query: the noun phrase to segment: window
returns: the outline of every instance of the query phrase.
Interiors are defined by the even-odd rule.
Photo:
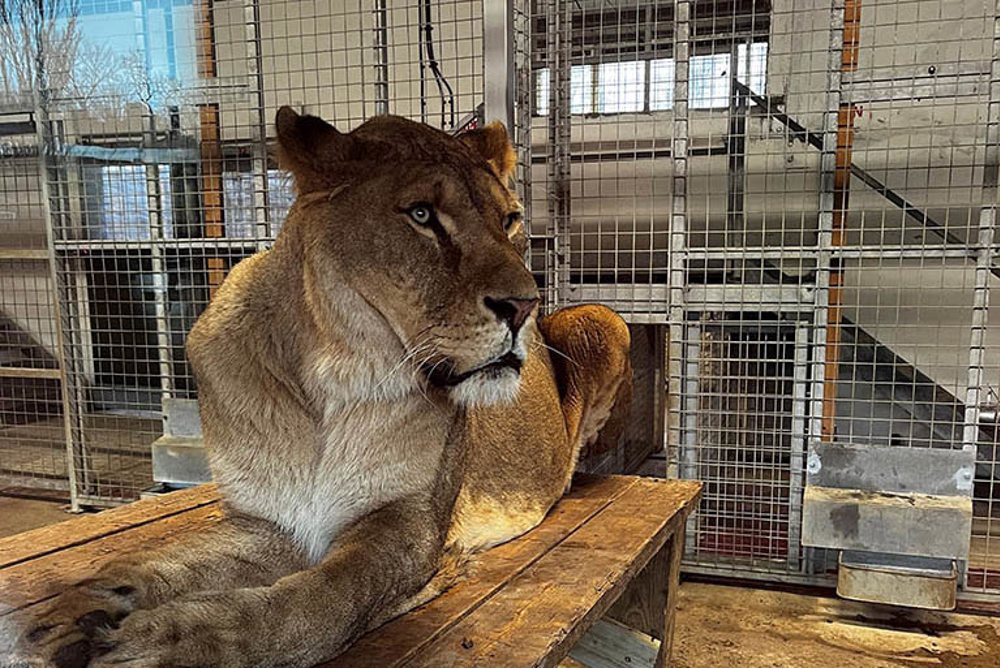
[[[650,62],[650,95],[649,106],[651,111],[670,110],[673,106],[674,98],[675,64],[673,59],[658,59]]]
[[[571,113],[581,114],[588,113],[593,106],[593,71],[592,67],[585,65],[571,67],[570,105]]]
[[[673,58],[606,62],[593,65],[578,65],[571,68],[571,91],[570,110],[572,114],[612,114],[670,110],[674,101],[675,65]],[[730,79],[729,71],[730,57],[729,52],[692,56],[689,62],[690,95],[689,102],[691,109],[712,109],[729,107]],[[739,44],[737,51],[737,78],[755,92],[763,94],[766,80],[767,42],[756,42],[749,45]],[[548,114],[551,79],[548,68],[536,70],[536,115],[543,116]]]
[[[100,168],[99,225],[98,238],[137,241],[151,239],[149,201],[145,165],[105,165]],[[163,238],[172,238],[172,203],[169,165],[161,165],[159,169],[159,181],[162,230]]]
[[[689,105],[691,109],[725,108],[729,106],[729,72],[730,54],[725,53],[691,57],[689,65]]]
[[[570,101],[571,113],[576,114],[590,113],[593,106],[593,69],[590,65],[571,66]],[[545,68],[536,72],[536,114],[542,116],[548,115],[550,83],[550,71]]]
[[[737,76],[738,80],[746,83],[754,93],[762,94],[765,92],[767,51],[767,42],[757,42],[750,45],[749,57],[747,57],[746,45],[739,45]],[[749,77],[747,73],[747,65],[749,65]]]
[[[623,113],[644,111],[646,61],[628,61],[619,62],[601,63],[598,67],[598,100],[597,109],[598,113]]]
[[[223,192],[225,216],[225,236],[232,238],[255,238],[259,233],[257,229],[257,218],[254,208],[254,176],[249,172],[224,172],[223,177]],[[285,172],[269,168],[267,175],[268,200],[273,234],[277,234],[294,200],[294,194],[290,176]]]

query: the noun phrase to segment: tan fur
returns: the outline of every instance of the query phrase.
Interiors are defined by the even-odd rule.
[[[458,578],[473,552],[510,539],[537,525],[567,487],[579,450],[600,431],[629,377],[627,327],[609,309],[593,306],[568,309],[517,330],[489,307],[489,299],[519,299],[529,304],[538,292],[518,253],[525,243],[522,225],[502,226],[520,206],[507,184],[515,163],[503,126],[490,125],[459,140],[399,118],[379,117],[348,134],[284,108],[276,119],[283,162],[295,172],[299,196],[273,249],[237,264],[188,338],[188,351],[197,377],[206,444],[227,515],[217,527],[154,552],[120,557],[58,599],[23,637],[17,651],[46,658],[58,666],[277,666],[306,666],[331,657],[367,629],[434,596]],[[439,230],[416,224],[407,207],[424,201],[440,212]],[[524,360],[520,374],[507,367],[474,371],[505,353]]]
[[[612,310],[595,304],[562,309],[540,321],[535,345],[522,372],[522,388],[514,407],[484,407],[469,414],[466,423],[467,468],[455,508],[448,542],[466,551],[478,551],[511,539],[536,526],[568,487],[577,459],[588,438],[603,427],[614,405],[619,412],[627,410],[629,392],[619,389],[631,383],[628,327]]]

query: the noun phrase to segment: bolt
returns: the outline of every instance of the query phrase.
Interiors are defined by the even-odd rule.
[[[936,66],[931,64],[928,68],[928,73],[932,75],[936,74]]]

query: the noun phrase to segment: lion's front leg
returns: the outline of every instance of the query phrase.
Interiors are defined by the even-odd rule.
[[[269,587],[248,588],[216,593],[210,592],[184,597],[155,609],[135,612],[104,636],[103,654],[89,664],[97,668],[163,668],[170,666],[234,668],[280,666],[309,666],[336,655],[404,600],[418,591],[433,576],[441,548],[442,532],[430,502],[412,499],[396,502],[362,519],[339,539],[323,562],[315,567],[285,577]]]
[[[61,668],[83,666],[99,651],[98,640],[105,633],[116,628],[133,613],[154,608],[185,594],[210,589],[245,587],[272,583],[282,576],[305,566],[304,556],[294,544],[269,523],[245,518],[228,518],[206,531],[180,536],[177,541],[161,549],[124,555],[107,563],[92,576],[74,585],[51,601],[24,626],[15,654],[49,662]]]

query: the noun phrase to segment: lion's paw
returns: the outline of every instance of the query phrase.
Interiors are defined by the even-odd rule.
[[[27,665],[48,665],[57,668],[84,668],[95,654],[95,642],[101,633],[113,629],[135,609],[135,588],[128,584],[104,578],[82,581],[48,603],[36,614],[23,624],[12,655]]]

